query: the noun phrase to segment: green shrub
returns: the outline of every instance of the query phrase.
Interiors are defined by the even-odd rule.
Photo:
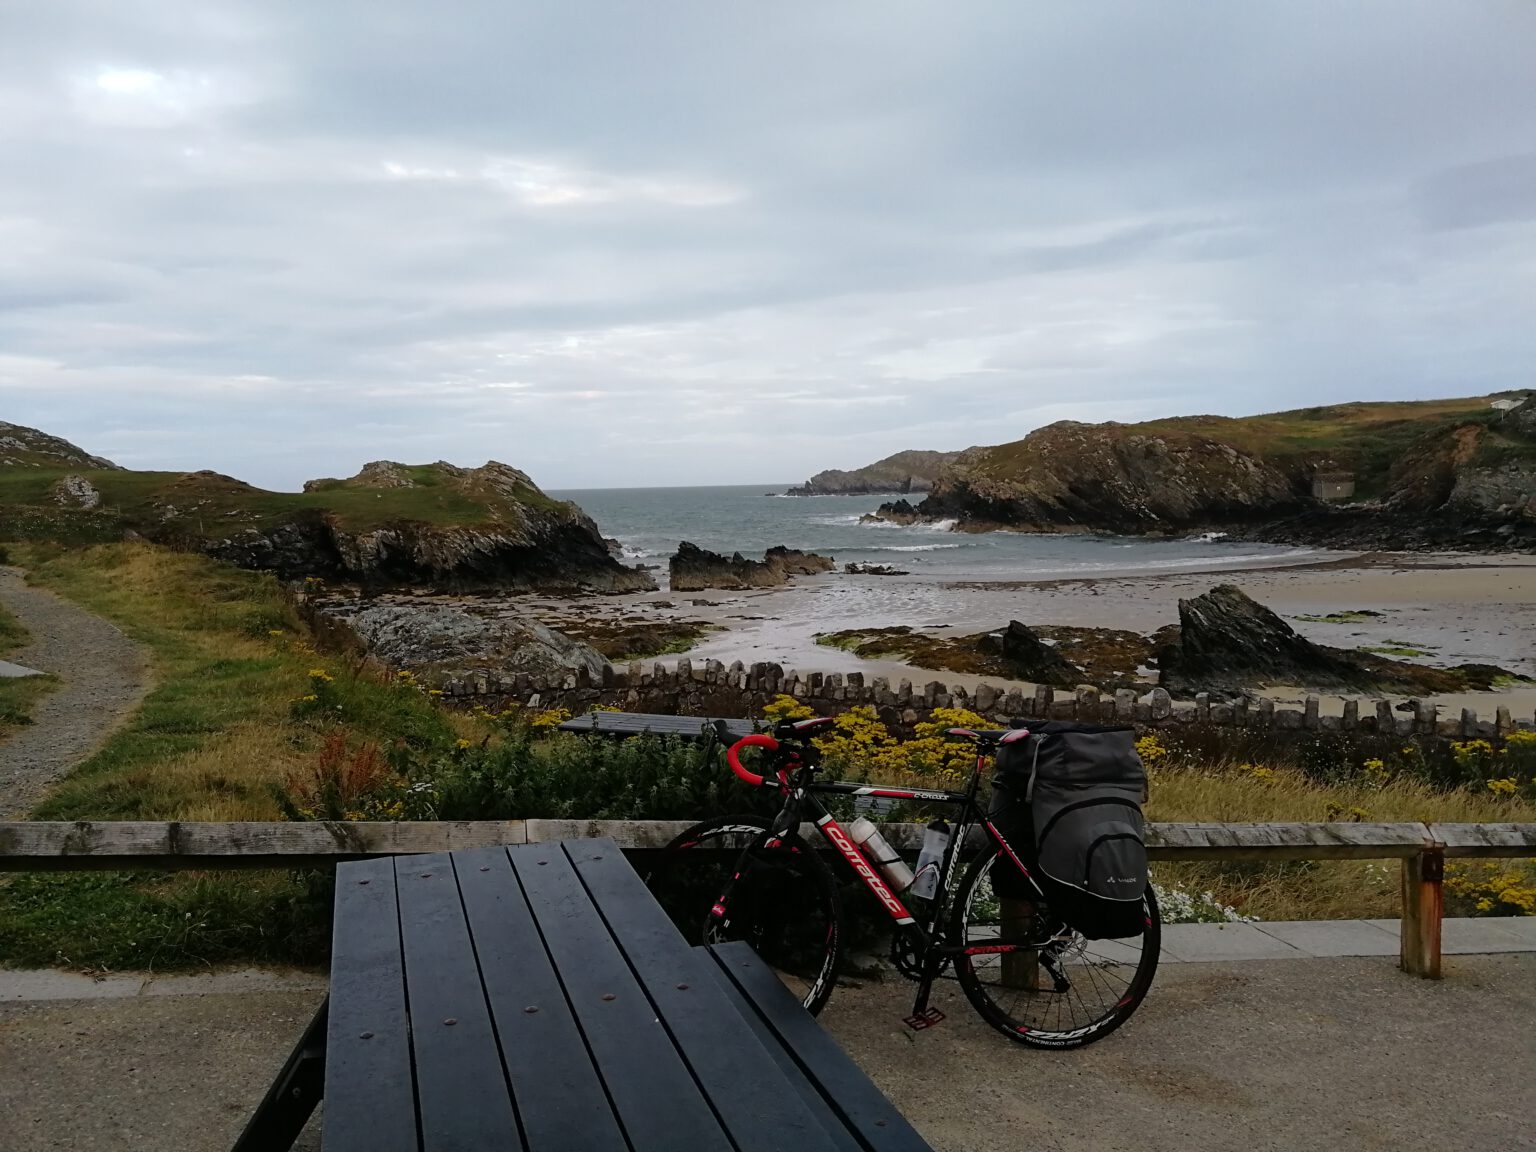
[[[619,741],[602,737],[518,730],[496,743],[468,744],[434,754],[396,750],[395,767],[412,782],[415,801],[429,810],[433,819],[567,819],[700,820],[716,815],[762,810],[769,794],[743,785],[730,773],[719,753],[695,742],[647,735]]]

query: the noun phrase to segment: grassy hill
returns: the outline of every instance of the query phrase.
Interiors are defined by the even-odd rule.
[[[311,480],[301,492],[271,492],[210,470],[184,473],[127,470],[36,430],[4,424],[0,438],[0,540],[58,542],[76,545],[114,542],[131,533],[161,543],[207,553],[245,567],[271,570],[287,578],[311,575],[385,585],[584,587],[613,592],[654,586],[649,577],[615,562],[596,526],[577,505],[548,497],[523,471],[494,461],[473,469],[445,463],[409,465],[377,460],[350,478]]]
[[[1536,529],[1536,399],[1510,412],[1493,406],[1496,395],[1441,400],[1337,404],[1248,417],[1186,416],[1130,424],[1057,422],[1014,442],[967,451],[939,477],[919,512],[930,517],[957,517],[965,527],[1013,527],[1044,531],[1101,530],[1139,532],[1264,526],[1285,519],[1325,517],[1327,531],[1347,537],[1353,522],[1374,517],[1378,543],[1390,546],[1395,522],[1432,517],[1435,539],[1452,544],[1462,528],[1531,535]],[[1311,496],[1314,473],[1352,472],[1356,482],[1353,504],[1325,506]]]

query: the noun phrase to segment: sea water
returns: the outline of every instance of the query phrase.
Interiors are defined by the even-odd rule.
[[[882,564],[909,571],[915,576],[996,581],[1092,577],[1119,574],[1222,570],[1316,562],[1331,556],[1318,550],[1225,540],[1211,533],[1170,540],[1098,535],[1044,535],[1001,531],[982,533],[952,531],[953,522],[904,526],[860,520],[892,496],[782,496],[788,483],[734,486],[568,490],[550,494],[579,504],[597,523],[604,535],[621,541],[624,562],[664,566],[682,540],[727,555],[737,551],[757,560],[767,548],[780,544],[834,557],[840,565],[850,562]]]

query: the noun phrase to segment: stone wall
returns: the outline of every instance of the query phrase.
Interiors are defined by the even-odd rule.
[[[1066,691],[1039,685],[1030,693],[981,684],[972,690],[934,680],[921,685],[902,679],[894,688],[886,677],[865,678],[864,673],[802,673],[769,663],[745,664],[680,659],[672,670],[661,664],[631,663],[627,669],[610,669],[598,683],[583,671],[553,682],[490,674],[447,681],[441,685],[445,697],[458,704],[500,708],[512,701],[540,708],[563,708],[580,715],[598,704],[631,712],[726,717],[759,716],[764,705],[780,694],[791,695],[824,716],[862,705],[873,705],[890,728],[906,729],[926,719],[936,707],[967,708],[1001,725],[1016,717],[1102,723],[1130,723],[1153,728],[1187,724],[1328,732],[1351,731],[1464,738],[1495,738],[1518,728],[1536,727],[1530,720],[1514,718],[1507,707],[1499,707],[1490,719],[1464,708],[1457,716],[1441,716],[1433,700],[1411,701],[1411,711],[1397,711],[1389,700],[1344,702],[1342,715],[1322,715],[1320,696],[1308,696],[1300,709],[1271,700],[1215,702],[1204,692],[1190,701],[1174,702],[1166,691],[1156,688],[1143,698],[1129,688],[1106,694],[1089,685]]]

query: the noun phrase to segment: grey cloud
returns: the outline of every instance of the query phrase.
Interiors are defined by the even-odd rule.
[[[950,6],[705,4],[459,5],[454,20],[405,0],[311,4],[216,0],[190,8],[63,0],[10,12],[0,50],[0,398],[6,418],[41,425],[136,466],[211,466],[279,486],[383,456],[509,459],[554,486],[784,480],[905,448],[1004,440],[1052,418],[1135,418],[1179,411],[1254,411],[1337,399],[1431,395],[1528,384],[1536,337],[1526,314],[1536,288],[1536,124],[1535,9],[1505,0],[1333,3],[1023,6],[999,0]]]

